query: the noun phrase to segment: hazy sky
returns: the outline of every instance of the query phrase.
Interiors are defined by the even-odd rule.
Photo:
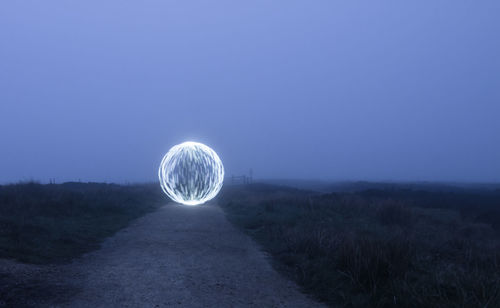
[[[500,0],[359,1],[353,0],[253,1],[133,1],[119,0],[48,1],[0,1],[0,183],[34,178],[38,180],[133,181],[154,180],[161,158],[171,146],[186,140],[204,142],[219,153],[228,174],[242,174],[252,167],[257,178],[378,180],[500,181]]]

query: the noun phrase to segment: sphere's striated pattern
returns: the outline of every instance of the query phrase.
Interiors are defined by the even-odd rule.
[[[173,201],[187,205],[197,205],[202,204],[214,198],[218,193],[222,187],[224,176],[224,169],[221,161],[217,154],[209,147],[203,144],[194,142],[185,142],[171,148],[162,160],[159,170],[159,178],[162,189]]]

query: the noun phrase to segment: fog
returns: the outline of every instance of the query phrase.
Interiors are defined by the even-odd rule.
[[[0,7],[0,183],[30,180],[133,182],[155,180],[161,158],[171,146],[189,140],[205,143],[218,152],[228,175],[245,174],[251,167],[256,178],[283,178],[333,180],[448,181],[489,182],[500,181],[500,4],[498,0],[473,1],[281,1],[92,1],[75,2],[61,1],[2,1]]]

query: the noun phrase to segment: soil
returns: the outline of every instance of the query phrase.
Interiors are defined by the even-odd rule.
[[[22,264],[9,260],[0,260],[0,306],[31,307],[323,307],[300,292],[295,284],[274,271],[265,253],[261,251],[258,245],[227,221],[222,210],[218,206],[211,204],[194,207],[181,206],[170,203],[156,211],[134,221],[130,226],[104,241],[100,249],[81,257],[66,265],[47,265],[43,266]]]

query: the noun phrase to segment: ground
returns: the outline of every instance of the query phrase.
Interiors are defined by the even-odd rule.
[[[227,221],[222,210],[218,206],[209,204],[198,207],[183,207],[171,203],[139,219],[104,242],[101,249],[85,255],[66,265],[27,265],[5,260],[0,263],[0,267],[3,273],[9,272],[12,277],[1,277],[10,281],[10,286],[3,290],[9,294],[2,294],[5,306],[106,307],[315,307],[322,306],[301,293],[294,283],[284,278],[273,270],[267,257],[254,242]]]

